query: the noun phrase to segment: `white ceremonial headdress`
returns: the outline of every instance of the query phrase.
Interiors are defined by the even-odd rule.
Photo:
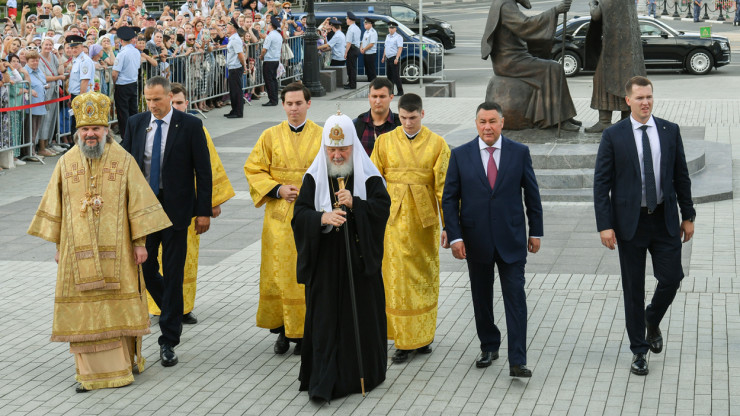
[[[329,117],[324,125],[320,149],[316,157],[306,173],[314,178],[316,185],[314,204],[316,211],[331,212],[333,208],[329,192],[326,150],[326,146],[333,147],[353,146],[352,156],[353,160],[353,195],[363,199],[367,199],[365,184],[367,179],[373,176],[383,177],[366,153],[358,137],[352,120],[344,114],[337,114]]]

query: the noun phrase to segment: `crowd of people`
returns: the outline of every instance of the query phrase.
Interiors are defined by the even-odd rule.
[[[65,152],[73,143],[71,137],[75,130],[74,120],[69,107],[72,97],[88,91],[98,91],[109,96],[121,83],[116,77],[118,56],[126,44],[119,32],[124,28],[134,29],[132,44],[136,49],[139,59],[136,76],[136,111],[128,110],[132,115],[145,109],[143,98],[143,81],[157,74],[191,87],[192,108],[204,112],[229,104],[230,99],[226,92],[226,50],[229,39],[228,26],[232,21],[236,24],[237,34],[245,46],[244,100],[259,100],[264,93],[261,83],[263,76],[261,45],[273,29],[270,24],[274,21],[280,40],[280,64],[285,72],[301,64],[303,39],[292,43],[284,40],[303,35],[306,20],[293,19],[290,2],[247,0],[243,1],[203,0],[186,2],[179,9],[164,5],[162,12],[148,12],[143,0],[129,0],[109,3],[105,0],[88,0],[81,4],[72,0],[64,4],[46,2],[37,6],[34,14],[27,3],[19,11],[9,3],[9,16],[4,22],[0,51],[0,109],[40,103],[71,95],[71,99],[40,106],[21,112],[0,112],[0,149],[13,148],[15,166],[24,164],[23,155],[38,160]],[[79,75],[91,61],[94,66],[94,74]],[[122,137],[125,120],[112,127]],[[119,102],[117,98],[110,111],[115,116]],[[30,143],[34,145],[21,148],[17,146]],[[79,90],[79,80],[86,90]]]

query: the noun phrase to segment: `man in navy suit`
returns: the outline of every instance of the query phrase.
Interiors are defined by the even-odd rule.
[[[193,217],[196,217],[195,228],[198,234],[206,232],[210,226],[212,181],[209,153],[201,121],[171,107],[172,96],[170,82],[164,77],[158,76],[148,79],[145,85],[144,94],[149,111],[129,117],[121,145],[134,157],[173,225],[167,229],[148,235],[146,243],[148,258],[142,267],[147,289],[161,311],[159,323],[162,334],[159,339],[161,362],[163,366],[172,366],[179,362],[173,348],[179,344],[182,330],[184,268],[187,249],[187,229]],[[158,250],[162,244],[162,267],[164,278],[159,272]]]
[[[660,353],[664,345],[659,325],[675,296],[684,275],[681,264],[681,239],[685,243],[693,237],[695,213],[691,195],[691,185],[679,127],[675,124],[652,116],[653,98],[652,83],[646,77],[636,76],[628,81],[625,88],[627,103],[631,110],[631,116],[606,129],[603,133],[596,160],[594,182],[594,204],[597,224],[602,244],[612,250],[618,245],[625,309],[626,327],[633,356],[631,372],[637,375],[648,375],[647,352]],[[650,304],[645,308],[645,279],[646,253],[649,249],[658,283]],[[682,221],[679,225],[678,208],[680,207]]]
[[[531,370],[526,367],[526,331],[527,311],[524,287],[524,274],[527,252],[535,253],[539,250],[543,229],[542,209],[538,187],[528,147],[501,136],[504,120],[501,107],[494,102],[483,102],[476,111],[476,125],[479,136],[452,151],[443,194],[442,204],[446,227],[441,236],[443,248],[451,247],[454,258],[467,260],[469,272],[477,332],[481,343],[481,355],[475,363],[478,368],[486,367],[499,357],[498,352],[501,341],[501,334],[494,321],[493,310],[493,294],[494,266],[498,266],[507,323],[510,376],[531,377]],[[529,239],[525,223],[525,214],[522,205],[522,190],[529,227]]]

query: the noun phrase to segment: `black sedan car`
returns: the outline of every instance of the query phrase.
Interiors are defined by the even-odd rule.
[[[709,73],[712,68],[717,68],[729,64],[731,60],[730,45],[727,37],[715,36],[708,38],[701,38],[698,33],[687,33],[675,30],[660,20],[645,16],[639,16],[639,23],[646,69],[684,69],[693,75],[703,75]],[[566,33],[565,56],[564,70],[567,76],[573,76],[577,74],[584,68],[586,36],[590,22],[590,17],[577,17],[568,21]],[[551,52],[554,60],[562,63],[562,23],[556,31],[554,44]],[[588,66],[596,67],[594,63]]]

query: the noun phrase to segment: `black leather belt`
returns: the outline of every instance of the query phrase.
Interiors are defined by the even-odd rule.
[[[655,210],[650,210],[646,207],[641,207],[640,209],[640,213],[643,214],[652,215],[659,212],[662,212],[664,208],[664,204],[662,203],[656,206]]]

